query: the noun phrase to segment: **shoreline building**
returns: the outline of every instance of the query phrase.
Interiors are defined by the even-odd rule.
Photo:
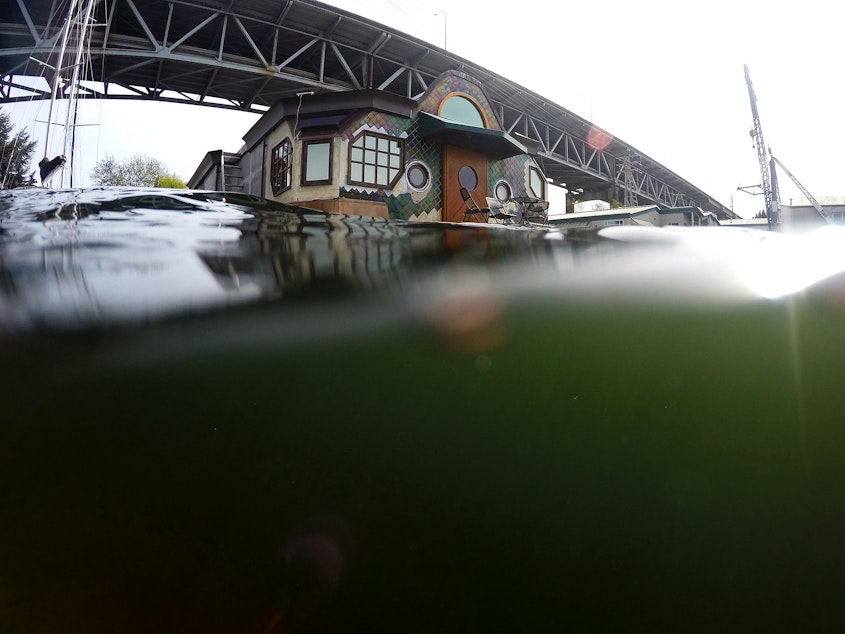
[[[562,229],[595,230],[610,226],[628,225],[661,227],[672,226],[688,227],[705,226],[720,226],[720,222],[712,212],[704,212],[698,207],[663,208],[657,205],[645,205],[645,206],[598,209],[576,212],[549,218],[549,225]]]

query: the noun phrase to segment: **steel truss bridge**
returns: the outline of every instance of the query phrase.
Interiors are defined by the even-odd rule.
[[[514,82],[440,48],[370,20],[312,0],[93,0],[94,27],[84,37],[86,67],[82,76],[92,81],[77,98],[141,99],[187,103],[261,113],[278,100],[306,90],[318,92],[376,89],[411,98],[418,97],[441,73],[457,69],[480,80],[504,128],[531,148],[549,178],[573,191],[608,192],[621,201],[637,204],[654,203],[668,207],[696,206],[724,217],[735,216],[729,209],[687,181],[624,142],[593,126],[590,122]],[[61,69],[60,45],[66,16],[80,13],[87,0],[6,0],[0,11],[0,103],[51,97],[51,88],[35,88],[24,77],[44,76],[51,87],[56,71],[68,77],[67,61]],[[80,37],[73,30],[67,46],[75,48]],[[69,84],[65,81],[57,97],[66,96]]]

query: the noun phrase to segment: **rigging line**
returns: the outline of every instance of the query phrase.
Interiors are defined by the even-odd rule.
[[[94,28],[103,25],[96,22],[95,16],[91,15],[91,20],[87,25],[87,29],[85,33],[85,49],[83,54],[82,75],[78,88],[82,88],[82,81],[87,80],[94,84],[94,69],[93,58],[91,52],[94,32]],[[76,132],[77,127],[92,125],[97,127],[96,140],[97,153],[99,150],[100,132],[102,119],[102,107],[103,101],[99,92],[94,87],[86,87],[85,94],[89,95],[98,104],[99,118],[97,123],[89,124],[79,124],[74,127],[74,135]],[[81,169],[81,166],[77,165],[76,167],[78,174]],[[81,147],[77,147],[80,153],[85,149]]]
[[[396,8],[399,13],[406,16],[410,22],[414,24],[418,24],[420,19],[424,16],[428,17],[427,16],[427,12],[423,12],[418,10],[415,12],[408,8],[401,6],[396,2],[392,0],[386,0],[389,4]]]
[[[27,92],[27,98],[22,100],[24,104],[23,111],[16,118],[20,121],[29,121],[38,122],[38,117],[43,101],[43,95],[38,87],[32,84],[32,78],[43,79],[49,85],[46,74],[51,71],[59,78],[61,71],[61,59],[55,68],[45,62],[33,57],[39,42],[36,42],[25,64],[20,76],[24,78],[20,88],[16,88],[11,85],[17,75],[9,75],[10,91],[18,90]],[[26,135],[26,143],[34,143],[33,150],[40,144],[34,126],[28,132],[25,125],[18,125],[8,159],[2,183],[4,189],[9,184],[9,171],[13,162],[23,149],[20,144],[25,140],[22,135]],[[44,31],[41,37],[45,37],[53,25],[53,19],[63,14],[62,10],[66,4],[71,7],[74,0],[68,0],[59,6],[54,3]],[[34,115],[30,114],[35,100],[40,103]],[[57,44],[55,39],[50,50],[50,56],[55,52]],[[38,73],[31,73],[32,64],[36,64],[38,68]],[[45,157],[48,150],[45,143]],[[48,132],[51,125],[48,121]]]
[[[39,42],[35,42],[31,54],[28,58],[21,72],[17,75],[10,75],[10,96],[14,90],[25,91],[26,99],[22,100],[25,105],[22,112],[18,117],[19,123],[25,121],[33,121],[30,140],[34,141],[36,147],[42,144],[33,124],[39,123],[39,117],[44,101],[42,89],[37,86],[38,80],[43,80],[49,88],[50,83],[46,76],[49,71],[57,75],[61,72],[60,68],[54,67],[41,60],[34,57]],[[62,10],[69,0],[65,0],[59,7],[54,3],[41,37],[46,38],[47,34],[54,25],[52,20],[63,14]],[[48,55],[52,56],[55,52],[58,45],[55,37]],[[19,88],[11,86],[11,82],[14,82],[16,76],[23,79]],[[19,133],[27,132],[25,125],[18,125]],[[36,101],[38,105],[34,114],[30,114]],[[31,72],[33,64],[37,65],[38,72]],[[15,140],[16,144],[20,138],[16,134]],[[4,177],[4,188],[7,183]],[[45,156],[47,151],[45,143]],[[14,155],[9,155],[11,160]]]
[[[59,2],[53,1],[51,5],[51,9],[43,32],[42,37],[46,38],[51,28],[55,26],[60,28],[62,16],[67,16],[70,12],[75,0],[62,0]]]
[[[397,19],[396,13],[384,7],[383,2],[376,3],[372,2],[361,1],[359,3],[362,9],[359,15],[371,20],[384,24],[388,26],[393,26],[387,23],[391,21],[395,22],[402,21]]]
[[[429,24],[433,24],[432,15],[428,9],[424,10],[419,5],[408,3],[399,3],[394,0],[386,0],[393,6],[403,15],[407,17],[408,22],[416,27],[414,30],[419,31],[424,30],[424,25]]]
[[[94,100],[97,104],[97,123],[93,124],[97,127],[97,130],[94,156],[95,164],[99,161],[100,146],[103,114],[103,108],[106,90],[104,82],[99,82],[101,86],[101,91],[98,96],[95,92]],[[90,28],[87,49],[88,53],[86,57],[87,61],[89,75],[92,79],[95,77],[93,59],[91,52],[91,42],[93,39],[93,29]],[[103,55],[101,63],[102,65],[100,78],[103,78],[105,73],[105,55]],[[106,0],[105,5],[106,16],[108,14],[108,0]]]
[[[39,165],[43,182],[51,180],[53,173],[57,171],[60,175],[60,180],[64,185],[66,173],[68,181],[72,187],[74,175],[74,156],[76,149],[76,128],[78,124],[78,97],[82,80],[79,75],[89,60],[82,55],[90,51],[91,21],[95,0],[83,0],[71,4],[71,10],[67,15],[62,37],[62,45],[57,66],[56,78],[53,85],[44,158]],[[63,96],[67,97],[60,154],[50,161],[46,160],[50,152],[49,136],[52,132],[52,125],[62,125],[53,121],[53,111],[58,93],[58,86],[61,81]],[[65,65],[65,56],[69,57],[68,44],[72,35],[74,43],[73,55],[69,64]],[[70,78],[68,82],[60,75],[63,70],[70,70]],[[47,164],[54,165],[49,169]]]
[[[434,34],[435,26],[429,13],[416,7],[404,7],[393,0],[381,0],[374,2],[363,0],[358,0],[363,9],[361,15],[416,38],[420,39],[430,44],[435,44],[438,38]],[[387,9],[384,4],[390,5]]]
[[[10,151],[4,158],[8,159],[3,170],[2,188],[6,188],[9,182],[11,166],[22,150],[19,144],[24,140],[22,135],[26,135],[26,143],[33,142],[32,151],[40,144],[33,124],[29,132],[23,122],[31,120],[35,124],[38,120],[38,112],[43,101],[39,97],[38,90],[30,85],[25,85],[31,83],[30,77],[36,77],[46,80],[45,75],[50,66],[39,60],[30,56],[23,68],[21,77],[25,80],[20,87],[13,86],[18,75],[8,75],[9,85],[9,97],[15,91],[24,91],[28,92],[28,98],[22,101],[23,109],[16,114],[17,124],[17,130],[14,135]],[[40,103],[34,114],[30,114],[36,99]],[[33,63],[37,65],[38,73],[29,73]],[[14,123],[9,111],[9,120],[10,124]]]
[[[421,12],[418,18],[413,16],[406,10],[389,0],[380,0],[376,2],[365,0],[357,0],[354,7],[343,6],[343,8],[362,17],[379,23],[391,29],[401,31],[411,36],[426,40],[430,40],[429,36],[423,36],[418,28],[419,24],[424,23],[426,19]],[[342,4],[336,1],[335,5]]]
[[[72,15],[78,0],[71,0],[69,12],[66,16],[62,34],[59,58],[51,92],[50,107],[48,117],[48,124],[45,142],[45,147],[44,160],[47,156],[52,129],[52,114],[58,90],[58,85],[61,78],[61,71],[67,45],[67,42],[72,21]]]
[[[69,159],[69,184],[73,187],[73,182],[75,165],[74,156],[76,149],[76,144],[78,120],[79,93],[84,76],[87,69],[90,58],[90,42],[93,30],[91,24],[94,1],[88,0],[82,21],[77,24],[77,48],[74,63],[71,85],[70,103],[68,105],[68,112],[65,142],[65,154]]]
[[[79,66],[82,47],[80,43],[80,25],[75,21],[72,30],[77,42],[76,49],[74,55],[69,86],[70,91],[65,115],[65,119],[62,155],[66,156],[69,162],[66,166],[70,175],[71,182],[73,178],[72,172],[75,131],[71,126],[75,124],[77,112],[76,95],[79,72]]]

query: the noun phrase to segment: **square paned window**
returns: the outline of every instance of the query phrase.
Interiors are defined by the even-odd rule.
[[[303,160],[302,185],[328,184],[331,182],[331,140],[315,140],[303,142]]]
[[[291,187],[292,164],[292,145],[290,139],[286,139],[274,147],[271,158],[271,183],[273,194],[277,195],[287,190]]]
[[[380,188],[393,186],[401,174],[401,167],[404,162],[404,139],[386,135],[366,132],[355,138],[350,145],[349,160],[349,183]]]

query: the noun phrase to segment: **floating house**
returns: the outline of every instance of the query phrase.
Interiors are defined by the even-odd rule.
[[[547,206],[547,181],[526,142],[504,130],[478,80],[458,71],[448,71],[431,83],[426,91],[413,100],[375,89],[332,93],[302,93],[274,104],[244,136],[245,144],[238,153],[209,152],[188,182],[190,188],[240,191],[279,201],[330,212],[416,221],[486,221],[493,213],[472,213],[473,208],[496,209],[516,205]]]

